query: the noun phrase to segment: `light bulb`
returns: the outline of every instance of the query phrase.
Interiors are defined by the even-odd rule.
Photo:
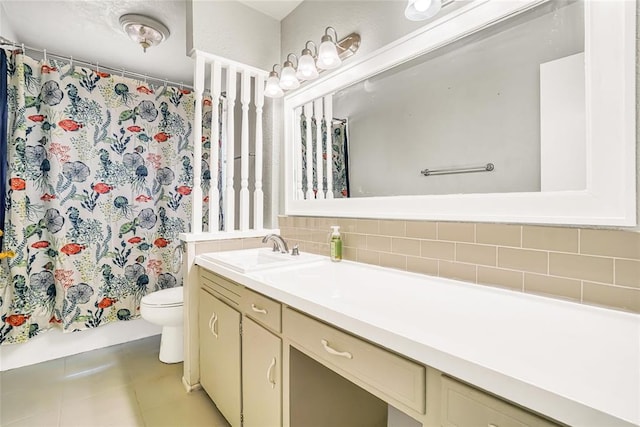
[[[296,76],[296,72],[293,65],[290,61],[286,61],[283,67],[280,79],[280,84],[279,82],[281,88],[286,90],[290,90],[298,88],[300,84]]]
[[[332,69],[338,67],[342,62],[338,55],[337,50],[335,45],[329,36],[326,35],[322,37],[322,42],[318,50],[318,54],[317,67],[324,69]]]
[[[432,0],[415,0],[414,5],[415,9],[419,12],[423,12],[427,10],[430,6],[432,2]]]
[[[283,90],[280,88],[278,75],[276,72],[272,71],[269,76],[266,82],[264,91],[264,95],[271,98],[278,98],[283,96],[284,94]]]
[[[318,72],[316,68],[315,61],[311,54],[311,51],[308,49],[304,49],[298,63],[298,68],[296,73],[296,77],[301,80],[313,80],[319,76]]]

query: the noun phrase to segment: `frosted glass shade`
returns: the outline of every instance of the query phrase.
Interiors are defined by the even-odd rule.
[[[276,98],[283,97],[284,93],[279,84],[279,80],[277,75],[270,75],[266,82],[264,92],[264,96],[272,98]]]
[[[301,85],[296,76],[296,72],[293,67],[289,65],[283,68],[280,79],[280,86],[282,89],[289,90],[298,88]]]
[[[441,0],[408,0],[407,6],[405,10],[405,17],[412,21],[419,21],[428,19],[436,15],[440,11],[442,4]]]
[[[298,68],[296,73],[296,77],[301,80],[313,80],[319,76],[315,63],[314,59],[310,53],[302,55],[300,59],[298,64]]]
[[[316,63],[318,68],[325,69],[332,69],[338,67],[342,62],[338,55],[336,47],[332,40],[329,39],[321,43],[318,50],[318,58]]]

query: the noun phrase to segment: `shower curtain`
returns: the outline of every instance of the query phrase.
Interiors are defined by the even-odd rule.
[[[349,197],[348,151],[347,128],[347,119],[332,119],[332,127],[333,137],[331,151],[333,190],[334,198],[345,198]],[[303,113],[301,116],[301,146],[302,168],[302,191],[306,194],[308,186],[307,179],[307,171],[306,158],[307,148],[306,143],[307,127],[306,118]],[[312,190],[315,196],[318,190],[318,180],[316,168],[316,159],[318,147],[318,143],[316,135],[317,123],[316,118],[311,118],[311,124],[312,146]],[[322,134],[321,148],[323,155],[323,171],[327,171],[327,142],[328,138],[326,120],[321,120],[321,136]],[[327,179],[326,174],[323,175],[322,190],[327,191]]]
[[[193,148],[192,125],[195,103],[192,92],[173,87],[154,88],[142,82],[57,61],[39,62],[15,50],[7,53],[8,82],[7,99],[8,110],[7,143],[8,166],[7,201],[3,250],[13,250],[17,257],[1,261],[0,274],[0,343],[21,343],[44,330],[59,326],[66,332],[92,328],[114,321],[138,318],[140,300],[147,292],[182,285],[181,266],[172,262],[174,249],[180,244],[178,233],[188,232],[191,207]]]

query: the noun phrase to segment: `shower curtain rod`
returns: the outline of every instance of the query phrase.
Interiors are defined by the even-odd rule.
[[[180,82],[176,82],[143,74],[125,70],[124,68],[119,69],[112,67],[100,65],[98,62],[94,63],[84,60],[49,52],[45,49],[39,49],[9,40],[4,37],[0,36],[0,46],[11,46],[15,48],[20,48],[24,51],[25,49],[41,53],[46,57],[49,56],[68,61],[70,64],[77,63],[94,67],[98,70],[102,69],[110,71],[113,74],[119,74],[122,76],[126,75],[132,77],[145,81],[150,80],[163,83],[165,85],[170,85],[182,88],[193,90],[193,86]]]

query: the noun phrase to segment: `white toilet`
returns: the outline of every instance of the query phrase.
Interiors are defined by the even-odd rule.
[[[159,358],[163,363],[177,363],[183,361],[183,288],[181,286],[153,292],[147,295],[142,298],[140,306],[141,317],[146,320],[152,323],[163,327],[162,331]]]

